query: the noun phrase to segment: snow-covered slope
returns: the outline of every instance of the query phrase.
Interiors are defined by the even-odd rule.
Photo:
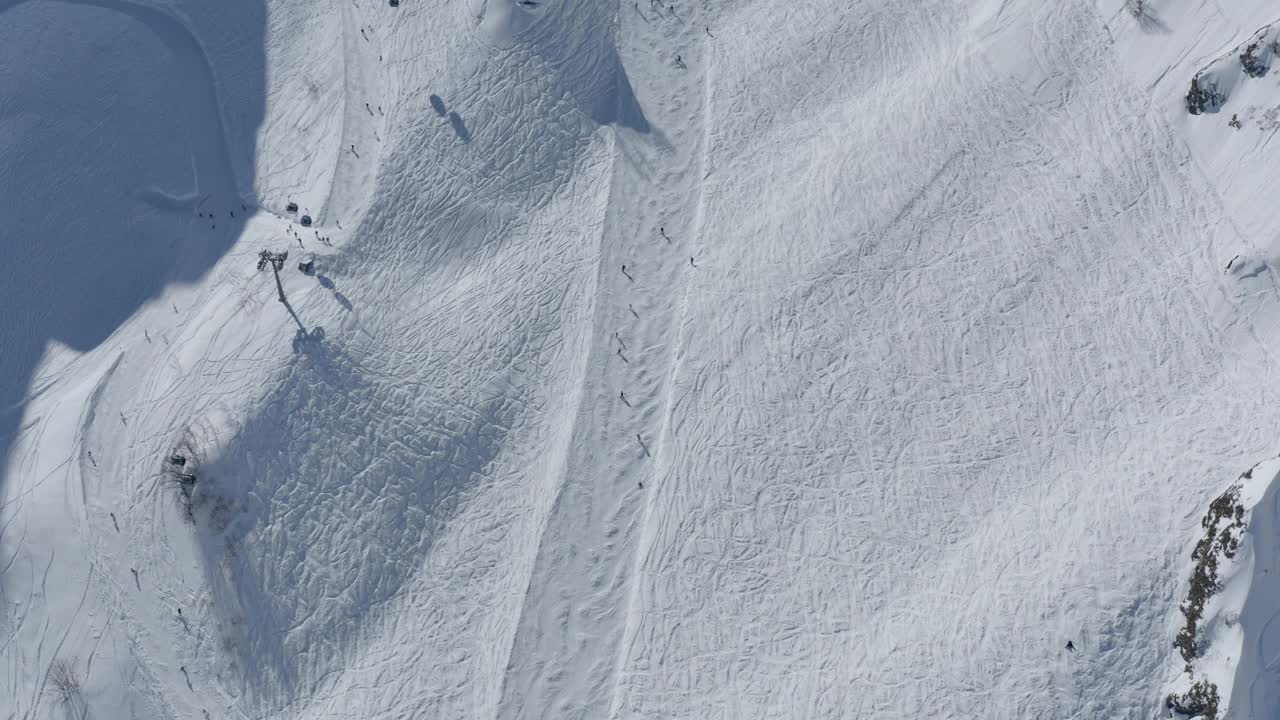
[[[1276,662],[1279,640],[1275,599],[1280,591],[1276,581],[1280,576],[1280,557],[1275,550],[1278,529],[1277,479],[1280,475],[1280,461],[1272,460],[1262,464],[1242,479],[1241,506],[1246,507],[1247,529],[1241,539],[1243,549],[1237,554],[1236,563],[1219,569],[1219,591],[1210,601],[1206,614],[1211,620],[1202,632],[1201,655],[1194,663],[1203,669],[1203,676],[1217,685],[1224,711],[1229,711],[1229,717],[1268,717],[1280,706],[1280,676]]]
[[[1250,77],[1239,52],[1280,25],[1268,4],[949,2],[644,3],[467,1],[29,0],[0,4],[0,469],[0,717],[493,718],[1150,718],[1193,677],[1212,676],[1241,718],[1273,715],[1267,581],[1236,582],[1269,544],[1260,469],[1239,564],[1229,566],[1191,677],[1173,644],[1203,509],[1237,470],[1277,454],[1276,213],[1269,196],[1280,93],[1273,71]],[[1220,93],[1195,116],[1185,98],[1197,73]],[[275,284],[258,252],[291,252]]]

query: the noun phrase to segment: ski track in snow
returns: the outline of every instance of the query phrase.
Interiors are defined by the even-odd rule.
[[[704,89],[703,70],[685,73],[670,67],[666,57],[644,68],[656,74],[682,72],[682,81],[653,95],[647,120],[661,127],[677,128],[656,148],[631,135],[623,135],[621,157],[611,182],[605,233],[612,240],[601,253],[591,356],[596,369],[583,379],[586,388],[570,446],[579,449],[569,463],[539,544],[538,570],[524,604],[499,717],[529,717],[547,707],[571,717],[602,717],[610,706],[634,628],[630,579],[637,545],[644,536],[651,495],[663,489],[660,460],[667,430],[662,422],[682,324],[682,290],[694,268],[686,264],[684,251],[696,246],[697,224],[681,222],[699,202],[705,138],[698,109],[682,112],[681,96]],[[563,528],[574,528],[584,537],[603,538],[603,544],[587,558],[562,555],[575,546],[559,536]],[[557,598],[567,595],[576,599],[566,613]],[[635,88],[644,102],[648,88]],[[624,28],[639,21],[626,17]],[[684,62],[699,63],[700,55]]]

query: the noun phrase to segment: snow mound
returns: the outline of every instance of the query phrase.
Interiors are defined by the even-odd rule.
[[[533,8],[516,0],[472,0],[476,7],[477,30],[481,37],[496,48],[507,49],[513,46],[520,35],[527,33],[539,18],[540,14],[535,12]]]
[[[1187,98],[1187,111],[1194,115],[1204,113],[1217,113],[1222,111],[1248,79],[1258,79],[1266,76],[1280,47],[1277,43],[1280,35],[1268,26],[1260,29],[1247,41],[1211,63],[1194,75]],[[1235,106],[1241,106],[1260,93],[1255,89],[1244,98],[1236,98]],[[1265,87],[1260,90],[1263,97],[1275,94],[1273,88]]]

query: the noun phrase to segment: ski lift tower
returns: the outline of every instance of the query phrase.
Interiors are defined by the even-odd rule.
[[[279,275],[288,256],[288,251],[281,253],[264,250],[259,253],[259,260],[257,264],[257,271],[263,271],[269,263],[274,275],[278,291],[278,300],[283,303],[286,301]]]

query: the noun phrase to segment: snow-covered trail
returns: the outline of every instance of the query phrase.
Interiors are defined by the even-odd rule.
[[[677,364],[686,286],[693,272],[705,160],[704,104],[710,71],[702,41],[691,25],[658,15],[652,24],[628,13],[622,15],[620,54],[629,74],[649,79],[632,87],[650,133],[620,131],[602,231],[588,363],[573,423],[567,427],[569,454],[562,469],[553,507],[541,531],[536,564],[523,605],[507,671],[499,717],[606,717],[626,654],[625,646],[639,630],[631,596],[637,550],[655,501],[664,491],[663,459],[673,371]]]
[[[339,32],[342,37],[341,61],[343,65],[342,132],[333,136],[337,143],[331,151],[335,159],[329,191],[317,220],[331,225],[345,217],[354,225],[356,213],[366,208],[376,185],[375,175],[382,152],[382,137],[385,133],[384,121],[385,113],[377,101],[386,95],[380,71],[383,63],[372,35],[377,32],[366,28],[364,19],[368,14],[353,6],[342,6]]]

